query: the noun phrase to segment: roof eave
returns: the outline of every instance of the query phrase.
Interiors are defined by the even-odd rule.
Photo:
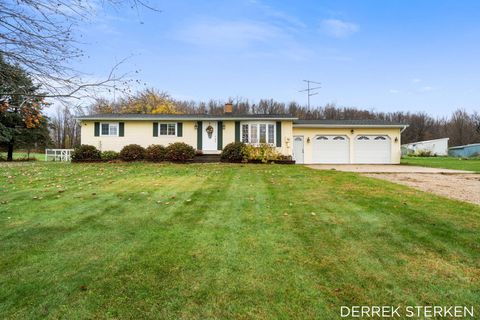
[[[373,127],[378,128],[405,128],[409,126],[410,125],[396,124],[293,124],[293,127],[304,128],[369,128]]]
[[[246,120],[269,121],[291,121],[298,120],[298,118],[284,118],[266,117],[261,118],[257,117],[204,117],[193,118],[191,117],[181,118],[168,118],[170,117],[163,118],[162,117],[156,118],[152,117],[144,118],[129,118],[107,117],[77,117],[74,119],[81,121],[153,121],[174,121],[178,120],[185,121],[205,121],[226,120],[239,121]]]

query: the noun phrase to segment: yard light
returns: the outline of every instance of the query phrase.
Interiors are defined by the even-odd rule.
[[[198,124],[195,123],[194,125],[194,129],[197,130],[198,128]]]
[[[310,137],[307,137],[307,141],[305,142],[310,143]]]
[[[395,137],[394,141],[397,142],[398,142],[398,137]]]
[[[351,134],[354,134],[354,129],[351,129],[350,133],[351,131]]]

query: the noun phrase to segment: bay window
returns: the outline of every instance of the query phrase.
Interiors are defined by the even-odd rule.
[[[275,123],[253,122],[246,122],[241,124],[241,136],[242,142],[254,145],[265,144],[269,144],[274,145],[275,141]]]

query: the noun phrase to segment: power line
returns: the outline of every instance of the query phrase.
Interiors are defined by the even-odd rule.
[[[314,91],[317,90],[321,88],[321,86],[311,87],[310,84],[319,85],[322,83],[309,80],[304,80],[302,81],[307,83],[307,88],[303,90],[298,91],[301,92],[306,92],[307,94],[308,104],[308,108],[310,108],[310,97],[318,94],[319,93]]]

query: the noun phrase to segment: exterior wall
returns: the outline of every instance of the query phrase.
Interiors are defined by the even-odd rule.
[[[291,121],[282,121],[282,131],[281,129],[282,134],[281,147],[276,149],[283,154],[291,156],[293,152],[292,144],[293,142],[293,122]]]
[[[235,142],[235,121],[223,121],[225,128],[223,131],[223,147],[230,143]]]
[[[110,150],[119,152],[125,145],[132,144],[138,144],[144,147],[154,144],[160,144],[165,146],[171,143],[178,142],[183,142],[188,144],[197,149],[197,129],[194,128],[198,121],[159,121],[163,123],[172,123],[183,122],[183,132],[182,137],[172,136],[163,136],[153,137],[153,123],[158,121],[134,121],[130,120],[114,121],[104,121],[105,122],[124,122],[124,137],[94,136],[94,122],[103,122],[90,120],[81,122],[81,143],[94,146],[103,151]],[[276,150],[286,155],[292,155],[291,143],[292,139],[292,120],[282,121],[282,146]],[[222,120],[224,125],[223,134],[223,147],[226,145],[235,141],[235,121],[227,120]]]
[[[81,143],[83,144],[92,145],[103,151],[110,150],[119,152],[125,145],[132,144],[138,144],[144,147],[147,147],[152,144],[156,144],[167,145],[176,142],[183,142],[188,144],[195,148],[197,147],[197,132],[195,128],[196,121],[181,121],[183,124],[183,132],[182,137],[172,136],[163,136],[153,137],[153,121],[125,121],[104,121],[107,122],[124,122],[124,137],[94,136],[94,123],[103,121],[81,121]],[[169,122],[174,123],[181,122],[179,121],[161,121],[163,123]]]
[[[292,136],[304,136],[304,160],[305,164],[312,163],[312,148],[313,138],[317,135],[346,135],[350,140],[350,162],[353,163],[354,151],[354,146],[353,142],[356,137],[360,135],[387,135],[391,140],[391,164],[399,164],[401,156],[400,132],[400,128],[353,128],[354,132],[352,135],[351,128],[306,128],[294,127]],[[310,143],[306,142],[310,137]],[[399,138],[397,142],[395,142],[395,138]]]

